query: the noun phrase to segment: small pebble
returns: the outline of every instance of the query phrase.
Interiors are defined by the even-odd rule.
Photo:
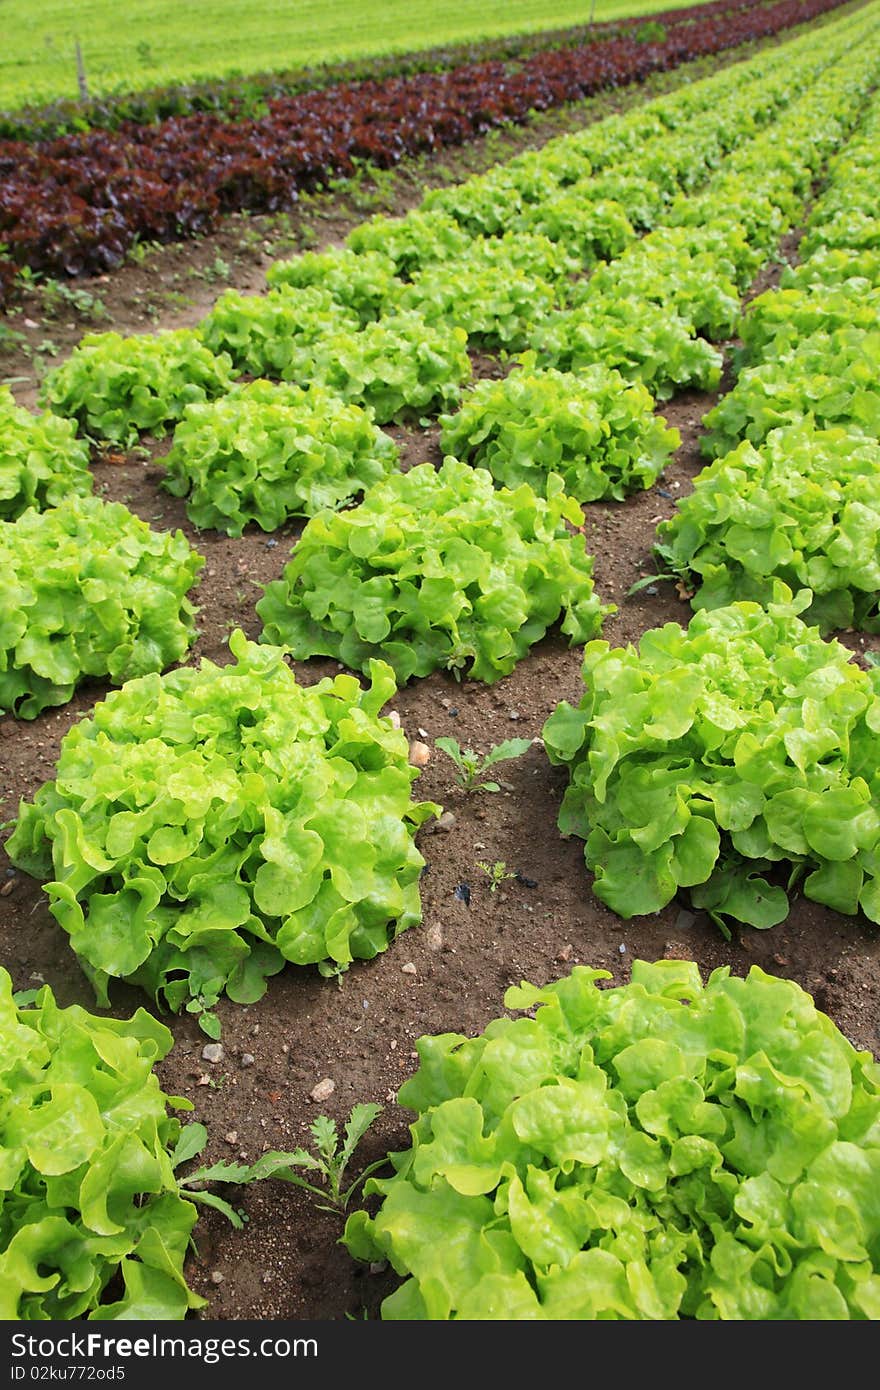
[[[658,589],[656,585],[652,584],[647,586],[645,591],[648,596],[656,596],[658,593]]]
[[[618,948],[620,954],[622,955],[626,953],[627,949],[626,945],[623,943],[621,943]]]
[[[369,1271],[371,1275],[377,1275],[383,1273],[388,1267],[387,1261],[382,1260],[380,1261],[374,1261],[369,1263]]]
[[[432,951],[437,951],[441,949],[443,944],[443,936],[442,929],[438,924],[433,924],[427,928],[425,935],[428,946]]]
[[[238,1142],[238,1134],[236,1130],[231,1130],[224,1135],[224,1139],[226,1143],[232,1146],[236,1145]]]
[[[277,539],[271,536],[265,543],[266,548],[275,548],[278,543]]]
[[[518,721],[521,717],[518,711],[514,710],[510,710],[508,714],[508,718],[512,721]]]
[[[423,767],[427,765],[431,756],[431,750],[424,742],[414,741],[409,746],[409,763],[414,766],[419,767]]]
[[[225,1050],[222,1044],[218,1043],[209,1043],[203,1047],[201,1055],[202,1059],[212,1064],[218,1064],[224,1060],[225,1054]]]
[[[17,885],[17,880],[14,878],[8,878],[0,887],[0,896],[5,897],[9,896]]]
[[[213,1270],[210,1276],[211,1282],[217,1285],[224,1283],[224,1276],[222,1272],[218,1270]]]
[[[392,710],[388,713],[387,717],[392,726],[398,730],[401,726],[401,717],[398,711]]]
[[[556,955],[556,961],[567,962],[572,958],[573,952],[573,947],[571,943],[567,943],[559,949]]]
[[[330,1078],[324,1078],[316,1084],[309,1094],[309,1098],[313,1101],[318,1102],[322,1102],[328,1099],[335,1091],[335,1082]]]
[[[240,1066],[243,1068],[248,1068],[253,1066],[255,1062],[254,1055],[246,1052],[241,1055],[240,1062]]]
[[[401,972],[408,975],[416,975],[417,971],[415,964],[411,962],[406,962],[401,968]]]
[[[449,833],[453,828],[457,820],[452,812],[444,811],[430,827],[431,833]]]

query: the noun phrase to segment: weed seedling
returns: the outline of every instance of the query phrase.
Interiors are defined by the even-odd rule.
[[[319,1209],[343,1216],[354,1193],[367,1177],[388,1161],[384,1157],[365,1167],[347,1187],[343,1187],[344,1175],[359,1142],[384,1108],[376,1103],[360,1103],[353,1107],[341,1141],[335,1121],[324,1115],[319,1116],[308,1126],[314,1141],[315,1153],[301,1147],[291,1152],[274,1151],[265,1154],[253,1164],[231,1163],[224,1160],[200,1168],[178,1181],[186,1196],[197,1202],[221,1210],[237,1229],[243,1224],[241,1214],[215,1193],[196,1188],[192,1184],[216,1181],[241,1185],[271,1177],[289,1182],[304,1189],[320,1200],[315,1203]],[[194,1123],[184,1128],[171,1161],[175,1168],[200,1153],[207,1139],[207,1132],[202,1124]],[[310,1181],[294,1169],[302,1169],[316,1175],[316,1181]]]
[[[489,882],[489,891],[494,894],[503,882],[517,878],[517,871],[508,871],[505,861],[495,861],[492,865],[478,860],[476,866],[487,875]]]
[[[447,754],[455,765],[459,783],[466,793],[476,790],[500,792],[500,784],[492,780],[481,780],[489,768],[502,761],[514,759],[525,753],[531,745],[530,739],[517,738],[506,740],[492,747],[486,755],[481,755],[468,748],[463,749],[455,739],[443,737],[435,741],[436,747]]]

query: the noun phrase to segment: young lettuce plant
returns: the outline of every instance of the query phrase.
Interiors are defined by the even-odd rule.
[[[466,793],[478,790],[493,792],[501,791],[500,784],[492,780],[481,780],[489,768],[500,762],[517,758],[524,754],[531,747],[531,740],[520,738],[509,739],[492,747],[487,754],[482,755],[469,748],[462,748],[456,740],[446,737],[435,739],[435,746],[447,754],[456,766],[458,783]]]

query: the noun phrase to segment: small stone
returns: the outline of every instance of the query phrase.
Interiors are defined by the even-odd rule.
[[[691,954],[686,945],[679,941],[672,939],[666,942],[664,946],[663,955],[663,959],[682,960],[688,960]]]
[[[390,1050],[396,1050],[398,1044],[396,1039],[392,1039],[389,1044]]]
[[[278,543],[277,538],[271,537],[265,541],[266,548],[275,548]]]
[[[387,1269],[388,1265],[387,1261],[383,1260],[379,1261],[372,1261],[369,1265],[369,1271],[371,1275],[377,1275],[382,1273]]]
[[[30,329],[35,329],[39,326],[37,322],[30,318],[23,318],[23,326]]]
[[[443,697],[440,702],[442,707],[448,711],[452,707],[452,701],[447,697]]]
[[[220,1270],[215,1270],[211,1272],[210,1278],[212,1283],[219,1285],[223,1283],[225,1276]]]
[[[414,741],[409,746],[409,763],[414,766],[419,767],[423,767],[427,765],[431,756],[431,750],[424,742]]]
[[[202,1073],[198,1078],[197,1085],[202,1086],[207,1086],[211,1084],[212,1079],[207,1073]]]
[[[246,1052],[241,1055],[240,1062],[240,1066],[243,1068],[247,1068],[252,1067],[255,1063],[254,1055]]]
[[[10,895],[17,886],[17,879],[13,878],[8,878],[0,887],[0,897],[6,897]]]
[[[624,943],[620,943],[618,950],[621,955],[626,954],[627,948]]]
[[[441,949],[443,944],[443,935],[442,928],[437,924],[433,924],[427,928],[425,933],[427,944],[430,950],[437,951]]]
[[[309,1094],[309,1098],[315,1102],[322,1102],[328,1099],[335,1091],[335,1082],[330,1078],[324,1078],[315,1085]]]
[[[238,1142],[238,1134],[236,1130],[231,1130],[224,1135],[224,1141],[231,1146],[235,1146]]]
[[[454,814],[445,810],[432,825],[430,828],[432,833],[449,833],[453,828],[456,822],[456,818]]]
[[[567,943],[561,947],[557,953],[555,959],[561,962],[567,962],[573,957],[573,947],[571,943]]]
[[[413,962],[407,962],[401,966],[401,972],[408,975],[417,975],[417,968]]]
[[[419,735],[422,739],[426,739],[430,736],[428,731],[426,729],[419,727],[418,730]]]
[[[514,721],[518,721],[521,717],[518,711],[514,710],[510,710],[508,714],[509,720]]]
[[[399,729],[401,726],[401,716],[397,710],[390,710],[387,717],[391,725],[395,728]]]
[[[203,1047],[201,1055],[202,1059],[212,1064],[219,1064],[225,1059],[225,1050],[222,1044],[218,1043],[209,1043]]]
[[[251,1036],[255,1036],[259,1035],[260,1031],[260,1024],[254,1024],[250,1030]]]

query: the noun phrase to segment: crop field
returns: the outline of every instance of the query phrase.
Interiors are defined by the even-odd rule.
[[[27,0],[3,0],[3,46],[0,55],[0,109],[77,95],[76,42],[80,44],[89,87],[93,95],[252,72],[291,69],[337,61],[586,24],[591,15],[597,24],[671,9],[668,0],[595,0],[594,8],[580,0],[496,0],[477,6],[458,0],[385,0],[380,11],[368,0],[353,0],[343,8],[310,0],[264,0],[244,6],[231,0],[202,0],[185,7],[170,0],[148,0],[128,9],[121,32],[118,7],[105,0],[49,0],[35,9]]]
[[[491,64],[474,67],[446,106],[439,87],[383,88],[367,110],[346,85],[310,96],[341,108],[340,134],[284,108],[236,123],[219,113],[0,143],[0,194],[10,270],[0,358],[0,1318],[253,1321],[874,1320],[880,1318],[880,421],[880,5],[781,0],[748,10],[707,9],[677,56],[634,78],[628,46],[607,50],[606,90],[558,51],[527,72],[553,99],[502,121]],[[196,178],[226,161],[228,200]],[[119,154],[102,203],[85,186]],[[28,158],[34,200],[14,181]]]

